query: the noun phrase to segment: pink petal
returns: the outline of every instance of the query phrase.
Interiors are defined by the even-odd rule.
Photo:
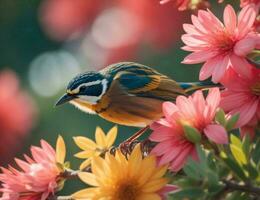
[[[216,60],[215,66],[211,66],[215,68],[214,69],[212,76],[212,80],[214,83],[218,83],[223,77],[225,73],[228,68],[229,64],[229,59],[228,55],[226,56],[225,57],[221,59],[221,58],[219,55],[217,62]]]
[[[184,148],[180,145],[178,146],[167,149],[169,150],[166,152],[165,153],[161,158],[159,162],[159,166],[166,164],[172,161],[178,156],[180,155],[183,149]]]
[[[182,96],[178,96],[176,100],[176,104],[178,107],[181,113],[187,118],[192,118],[196,115],[196,111],[193,103],[192,100],[186,97]]]
[[[173,130],[167,127],[162,126],[158,128],[157,127],[156,131],[153,131],[153,132],[149,137],[150,140],[152,141],[159,142],[163,142],[161,141],[172,139],[170,138],[174,137]]]
[[[170,121],[171,119],[172,114],[179,110],[177,106],[173,103],[169,102],[164,102],[162,106],[163,110],[163,113],[166,118],[166,119]]]
[[[202,115],[206,105],[206,102],[202,92],[202,90],[199,90],[195,92],[192,97],[193,99],[194,104],[195,106],[196,112],[198,115]]]
[[[226,29],[229,33],[234,33],[235,30],[237,25],[237,19],[236,14],[232,6],[231,5],[227,5],[225,8],[224,13],[224,22]]]
[[[254,23],[256,16],[256,12],[252,4],[249,4],[249,5],[243,8],[240,13],[238,17],[238,29],[240,38],[244,37],[251,29]]]
[[[183,28],[186,33],[191,34],[201,35],[201,31],[200,33],[199,30],[195,28],[192,24],[183,24]]]
[[[228,136],[226,131],[222,126],[215,124],[211,124],[213,125],[208,125],[204,130],[205,135],[212,141],[218,144],[227,144],[228,142]]]
[[[204,80],[208,78],[212,75],[216,61],[216,58],[212,58],[205,62],[201,69],[200,72],[199,76],[199,80]]]
[[[245,57],[248,54],[255,48],[256,44],[256,42],[254,38],[252,37],[248,37],[246,38],[245,38],[237,42],[234,47],[234,53],[239,56]]]
[[[194,64],[204,62],[213,57],[217,55],[217,52],[211,51],[199,51],[201,52],[196,52],[189,54],[191,55],[186,56],[182,62],[182,63],[187,64]]]
[[[202,25],[197,16],[193,15],[191,17],[192,22],[196,28],[197,29],[201,31],[202,33],[207,34],[208,34],[208,30]]]
[[[248,103],[248,99],[250,98],[246,93],[238,92],[233,92],[225,91],[220,95],[222,96],[220,104],[220,107],[224,109],[224,110],[228,112],[234,109],[239,108],[240,108],[247,103]]]
[[[254,99],[251,99],[253,100],[247,102],[247,104],[245,104],[237,109],[232,111],[232,113],[239,113],[239,119],[236,125],[236,127],[240,127],[246,125],[254,116],[256,114],[259,101]]]
[[[215,111],[218,107],[220,103],[220,93],[219,88],[213,88],[209,90],[209,93],[206,99],[207,105],[209,105],[214,113]]]
[[[245,58],[237,56],[238,55],[232,54],[230,58],[231,64],[233,69],[239,74],[249,79],[250,79],[251,75],[252,76],[251,72],[252,66],[247,62]]]
[[[176,185],[172,185],[168,184],[160,190],[158,192],[162,199],[163,200],[167,200],[167,196],[169,192],[170,193],[179,189],[180,188]]]
[[[184,165],[187,159],[190,155],[190,154],[193,150],[194,149],[194,145],[191,145],[183,149],[176,159],[171,163],[170,169],[175,172],[179,171]]]
[[[206,42],[201,40],[202,39],[199,39],[195,37],[194,36],[194,35],[185,34],[181,36],[182,41],[187,45],[190,46],[194,47],[199,46],[206,46]]]
[[[213,33],[218,32],[218,31],[223,29],[223,25],[221,21],[212,13],[211,14],[210,10],[205,11],[203,10],[199,10],[198,15],[199,20],[202,25],[204,26],[208,33]]]

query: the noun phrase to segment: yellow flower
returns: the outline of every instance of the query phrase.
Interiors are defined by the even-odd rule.
[[[84,172],[79,173],[79,178],[84,182],[92,187],[79,191],[72,195],[73,199],[78,200],[148,200],[159,200],[163,198],[159,195],[159,191],[165,187],[168,181],[164,176],[168,167],[166,166],[157,167],[156,163],[156,159],[152,154],[144,158],[143,159],[139,144],[133,150],[128,159],[118,150],[116,151],[116,155],[114,156],[107,152],[104,159],[100,157],[93,158],[91,164],[92,173]]]
[[[117,134],[117,128],[115,125],[108,133],[106,136],[103,130],[99,127],[96,128],[95,137],[96,143],[88,138],[84,137],[75,137],[73,138],[78,147],[82,149],[83,151],[76,154],[75,156],[79,158],[86,159],[81,165],[80,168],[81,170],[85,168],[90,165],[92,159],[95,157],[105,153],[114,144]]]

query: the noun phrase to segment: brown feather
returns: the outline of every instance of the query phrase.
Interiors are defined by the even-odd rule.
[[[158,87],[148,91],[149,92],[142,93],[143,96],[130,94],[125,92],[117,81],[114,81],[108,92],[104,95],[98,104],[94,106],[95,111],[102,117],[112,122],[129,126],[144,126],[148,125],[152,122],[162,117],[162,103],[165,101],[175,101],[176,97],[181,94],[185,94],[183,90],[178,86],[176,82],[167,78],[163,77]]]

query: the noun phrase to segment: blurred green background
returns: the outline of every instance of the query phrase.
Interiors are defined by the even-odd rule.
[[[67,143],[68,157],[72,164],[72,168],[76,169],[81,161],[71,156],[79,151],[71,137],[79,135],[94,138],[95,127],[100,126],[107,132],[114,124],[106,121],[95,115],[90,115],[82,112],[68,104],[54,109],[54,103],[64,91],[69,80],[76,74],[82,71],[99,69],[110,63],[121,61],[135,61],[152,67],[178,81],[197,81],[199,66],[182,65],[181,61],[187,53],[181,50],[182,43],[180,37],[183,32],[182,23],[190,21],[190,12],[180,12],[171,4],[160,6],[157,0],[132,1],[124,0],[110,1],[74,0],[62,0],[58,1],[52,0],[0,0],[0,7],[0,65],[1,71],[8,69],[15,72],[20,82],[20,90],[28,92],[34,102],[37,111],[32,120],[32,128],[28,129],[28,133],[24,140],[20,151],[14,153],[18,156],[25,152],[29,152],[29,145],[39,145],[40,139],[45,139],[54,146],[58,134],[62,135]],[[138,130],[138,128],[119,126],[119,135],[117,143],[125,139]],[[15,116],[17,110],[10,110]],[[69,191],[71,183],[64,192]],[[5,87],[8,91],[8,82]],[[1,129],[0,134],[5,134]],[[128,35],[125,39],[123,35]],[[2,164],[7,165],[7,161]]]

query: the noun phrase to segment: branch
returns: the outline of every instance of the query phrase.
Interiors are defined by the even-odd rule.
[[[70,196],[52,196],[47,199],[49,200],[72,200],[74,199]]]
[[[256,196],[260,196],[260,187],[256,187],[251,185],[252,184],[240,185],[234,182],[226,180],[223,180],[223,182],[226,186],[227,189],[231,190],[246,192],[252,194]]]

